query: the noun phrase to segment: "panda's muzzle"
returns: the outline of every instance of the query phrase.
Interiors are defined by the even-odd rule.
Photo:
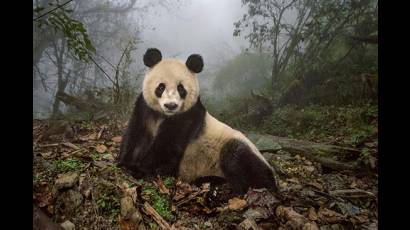
[[[172,102],[173,103],[165,103],[164,106],[169,110],[174,110],[179,106],[177,104]]]

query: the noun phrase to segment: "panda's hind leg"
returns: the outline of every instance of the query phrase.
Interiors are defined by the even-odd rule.
[[[274,176],[272,170],[259,158],[255,154],[248,145],[237,139],[232,139],[225,144],[221,150],[221,168],[227,180],[231,185],[234,193],[242,194],[247,192],[249,187],[256,188],[266,188],[277,192],[276,184],[274,180]]]

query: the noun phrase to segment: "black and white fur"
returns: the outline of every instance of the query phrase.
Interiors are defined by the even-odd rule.
[[[160,51],[156,49],[148,49],[144,57],[144,64],[150,68],[144,79],[143,91],[138,98],[123,139],[118,160],[119,165],[128,170],[136,177],[163,175],[177,176],[186,181],[191,182],[203,177],[220,177],[225,179],[232,187],[235,193],[244,193],[250,188],[267,188],[276,192],[277,188],[273,170],[253,144],[240,132],[217,120],[208,113],[201,102],[199,95],[199,88],[196,74],[203,70],[203,61],[200,55],[190,55],[185,64],[175,59],[167,59],[163,60]]]

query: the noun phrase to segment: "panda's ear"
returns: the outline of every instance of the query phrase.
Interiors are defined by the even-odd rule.
[[[186,62],[186,66],[187,66],[189,70],[195,73],[200,73],[202,71],[204,64],[202,57],[198,54],[193,54],[189,56]]]
[[[162,55],[161,53],[158,49],[154,48],[148,48],[146,52],[143,57],[143,61],[146,66],[151,68],[152,67],[162,60]]]

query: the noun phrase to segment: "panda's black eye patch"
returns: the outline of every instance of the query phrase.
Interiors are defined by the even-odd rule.
[[[164,83],[160,83],[155,90],[155,95],[160,98],[162,95],[165,89],[166,88]]]
[[[183,85],[181,84],[180,83],[177,87],[178,92],[180,96],[180,97],[184,99],[186,97],[187,93],[187,92]]]

